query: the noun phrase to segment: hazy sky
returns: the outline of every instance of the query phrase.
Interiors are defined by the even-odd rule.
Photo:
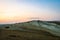
[[[22,22],[33,19],[48,20],[60,20],[60,0],[0,0],[0,24],[3,23],[11,23],[18,22]]]

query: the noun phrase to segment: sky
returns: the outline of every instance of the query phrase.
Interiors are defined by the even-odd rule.
[[[60,21],[60,0],[0,0],[0,24],[10,23],[23,22],[31,20],[37,20],[50,21],[54,20],[55,21]]]

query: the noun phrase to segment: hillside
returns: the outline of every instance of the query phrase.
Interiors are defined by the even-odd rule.
[[[0,25],[0,36],[1,34],[0,39],[3,40],[60,40],[60,25],[56,24],[57,23],[52,23],[44,21],[36,20],[32,20],[34,21],[30,21],[21,23],[12,24]]]

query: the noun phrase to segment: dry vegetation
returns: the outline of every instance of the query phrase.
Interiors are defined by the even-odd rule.
[[[26,25],[26,26],[23,25],[23,27],[22,24],[15,24],[15,25],[4,25],[1,28],[4,28],[4,29],[0,29],[0,40],[60,40],[60,37],[58,37],[51,34],[50,33],[42,30],[34,30],[34,28],[35,26],[32,25]],[[23,28],[24,30],[28,30],[28,31],[23,31],[23,30],[6,30],[6,29],[9,29],[11,27],[12,29],[14,29],[15,27],[18,27],[18,28]],[[60,24],[60,23],[57,23],[57,24]],[[21,25],[22,27],[20,27]],[[31,26],[33,26],[32,28]],[[51,22],[52,23],[52,22]],[[54,23],[55,23],[55,22]],[[4,26],[5,26],[5,27]],[[29,26],[30,26],[30,27]],[[12,28],[13,27],[13,28]]]
[[[58,37],[54,36],[47,32],[43,31],[31,31],[33,30],[28,31],[24,31],[12,30],[0,30],[0,40],[60,40],[60,37]]]

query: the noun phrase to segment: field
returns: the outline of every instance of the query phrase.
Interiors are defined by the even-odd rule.
[[[60,40],[60,36],[59,36],[60,34],[59,33],[60,33],[60,31],[59,30],[60,30],[60,22],[50,22],[48,23],[48,22],[42,22],[42,21],[30,21],[30,22],[25,22],[25,23],[9,24],[9,25],[7,24],[7,25],[0,25],[0,40]],[[53,34],[48,31],[45,31],[45,30],[50,30],[51,32],[53,32]],[[54,33],[57,33],[58,32],[57,36],[56,35],[53,35]],[[50,23],[57,23],[53,25],[53,24]],[[48,28],[53,28],[54,30]],[[44,30],[40,30],[40,29],[44,29]],[[43,25],[45,25],[44,27]],[[47,28],[46,25],[47,25]],[[53,27],[55,27],[53,28]],[[24,29],[22,30],[22,29]],[[38,25],[37,24],[38,24]],[[55,28],[55,29],[54,28]],[[59,29],[59,30],[58,29]],[[26,30],[27,30],[27,31]],[[59,35],[58,34],[59,34]]]
[[[0,30],[0,40],[60,40],[60,37],[55,36],[47,32],[43,31],[24,31],[12,30]]]

